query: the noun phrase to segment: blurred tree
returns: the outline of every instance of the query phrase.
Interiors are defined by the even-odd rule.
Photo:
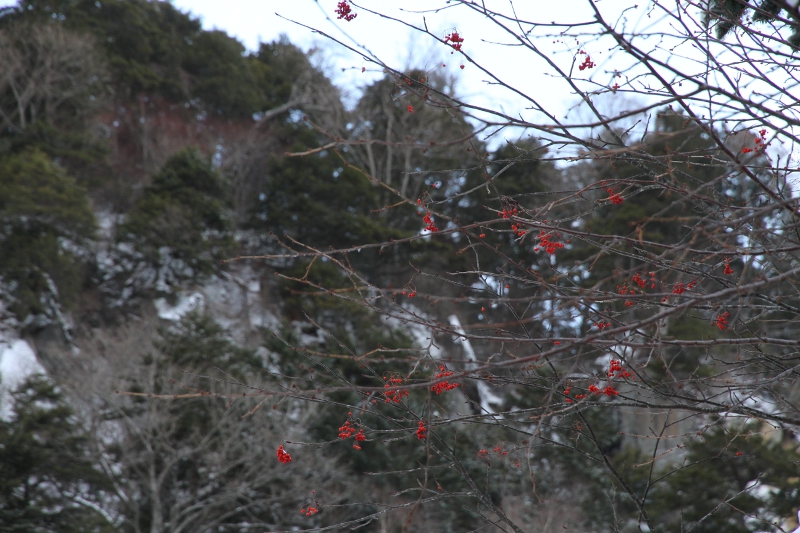
[[[77,295],[83,279],[80,266],[89,258],[87,242],[94,236],[95,222],[85,191],[43,153],[35,149],[28,150],[0,159],[0,242],[3,252],[0,256],[0,276],[3,287],[3,297],[23,327],[37,327],[59,319],[62,306],[69,306]]]
[[[128,215],[126,221],[117,228],[117,241],[129,245],[130,249],[123,247],[121,253],[126,256],[130,266],[126,270],[127,284],[133,283],[139,290],[151,288],[168,293],[185,282],[199,280],[215,271],[218,261],[226,257],[233,243],[227,209],[228,203],[225,183],[212,166],[196,149],[189,148],[174,155],[153,178],[153,182]]]
[[[8,419],[0,418],[0,530],[11,533],[100,533],[118,531],[109,480],[103,472],[97,469],[89,436],[56,386],[44,376],[33,376],[20,385],[10,396],[14,404],[1,406],[11,412]]]
[[[352,498],[353,485],[351,478],[334,463],[300,447],[286,445],[294,460],[282,465],[276,458],[276,449],[288,439],[304,441],[302,425],[310,415],[304,408],[297,412],[288,401],[278,409],[279,397],[263,405],[243,397],[238,390],[228,400],[190,392],[206,386],[221,394],[233,393],[233,383],[250,383],[257,387],[265,380],[268,361],[254,352],[234,345],[212,318],[196,313],[185,316],[180,323],[162,329],[156,352],[146,354],[135,374],[127,376],[129,389],[150,393],[162,393],[179,383],[190,395],[183,400],[159,402],[135,400],[109,406],[114,421],[120,425],[121,437],[106,450],[118,461],[117,486],[124,492],[122,532],[239,532],[244,528],[273,529],[314,525],[319,517],[304,517],[297,512],[314,498],[310,488],[316,488],[334,503]],[[351,511],[334,509],[323,513],[343,520]],[[219,379],[201,377],[215,373],[214,367],[225,368]]]
[[[757,531],[778,531],[784,517],[795,515],[800,503],[800,456],[793,438],[783,438],[783,430],[758,421],[744,422],[735,419],[727,421],[722,420],[698,437],[689,441],[684,468],[665,468],[666,482],[656,488],[653,494],[654,509],[663,532],[681,527],[704,533],[717,532],[723,530],[735,533]],[[769,516],[778,523],[770,523]]]

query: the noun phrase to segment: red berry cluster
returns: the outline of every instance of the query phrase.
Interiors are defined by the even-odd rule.
[[[407,105],[407,110],[409,113],[413,113],[414,109],[415,108],[411,105]]]
[[[505,209],[502,211],[498,212],[498,216],[503,217],[501,218],[507,219],[518,214],[518,209],[516,208],[512,208],[510,209]]]
[[[277,450],[277,457],[279,461],[280,462],[285,464],[289,463],[293,460],[292,459],[289,453],[285,451],[282,445],[281,444]]]
[[[452,390],[460,386],[456,383],[451,383],[447,381],[443,381],[433,385],[430,390],[434,392],[438,395],[443,392]],[[439,365],[440,372],[436,374],[435,378],[438,379],[443,377],[447,377],[454,374],[454,372],[449,370],[443,365]]]
[[[352,13],[352,9],[347,1],[340,1],[337,6],[335,13],[337,13],[337,19],[343,19],[349,22],[354,19],[358,15],[356,13]]]
[[[423,219],[423,221],[425,224],[424,230],[431,232],[437,232],[439,229],[433,222],[430,212],[426,212],[426,214]]]
[[[620,295],[631,294],[631,295],[636,294],[635,290],[627,286],[626,284],[616,286],[618,292]],[[633,301],[628,300],[624,303],[626,307],[633,305]],[[636,278],[633,279],[636,281]]]
[[[721,330],[727,329],[728,324],[728,319],[730,316],[730,312],[724,312],[717,317],[715,321],[716,326]]]
[[[596,395],[602,394],[610,397],[615,396],[620,394],[613,386],[607,386],[602,390],[595,385],[590,385],[588,388],[589,392]],[[578,395],[584,397],[587,395]]]
[[[725,261],[725,265],[724,274],[726,275],[730,275],[734,274],[734,271],[730,265],[731,258],[727,258]]]
[[[348,419],[339,429],[338,437],[343,440],[352,437],[358,442],[362,442],[367,440],[362,428],[356,431],[356,428],[351,425]],[[353,447],[358,450],[361,450],[361,447],[354,443]],[[352,412],[347,414],[351,416]]]
[[[564,243],[551,241],[552,232],[548,233],[546,233],[543,229],[537,237],[536,237],[539,241],[538,246],[533,249],[536,253],[541,249],[543,249],[549,254],[553,256],[558,249],[564,248],[565,244]]]
[[[308,517],[313,516],[313,515],[318,513],[319,511],[318,509],[312,506],[310,506],[306,509],[301,509],[300,514]]]
[[[609,364],[608,377],[609,379],[616,378],[630,378],[632,374],[622,366],[622,361],[612,359]]]
[[[498,212],[498,216],[507,219],[518,214],[518,208],[511,208],[509,209],[505,209],[502,211]],[[511,228],[516,236],[520,237],[526,234],[528,231],[521,229],[521,226],[517,224],[512,224]]]
[[[761,150],[765,150],[767,145],[766,142],[766,136],[767,130],[762,128],[758,133],[754,140],[755,144],[755,148],[743,147],[741,151],[743,153],[749,153]]]
[[[444,39],[445,44],[449,44],[454,50],[458,51],[462,51],[462,44],[464,40],[456,30],[451,33],[446,35]]]
[[[641,275],[637,272],[632,279],[633,283],[634,282],[641,287],[644,288],[647,282],[646,281]]]
[[[596,395],[603,394],[610,397],[620,394],[611,386],[610,385],[601,390],[598,386],[594,385],[590,385],[588,388],[589,393]],[[576,394],[574,397],[575,399],[580,400],[586,398],[590,394]],[[563,394],[567,396],[571,393],[571,387],[564,388]],[[567,397],[566,402],[569,403],[573,403],[573,399]]]
[[[419,421],[418,424],[418,428],[416,432],[416,437],[420,440],[424,440],[426,437],[426,429],[425,425],[423,421]]]
[[[577,53],[581,55],[586,55],[586,56],[582,64],[581,63],[578,67],[580,71],[593,68],[596,64],[591,60],[590,56],[584,51],[582,50]]]
[[[614,192],[610,187],[607,191],[609,195],[609,200],[614,204],[619,205],[624,203],[624,199],[619,195]]]
[[[604,329],[611,327],[611,323],[609,322],[597,322],[593,325],[596,327],[600,330],[602,331]]]
[[[408,390],[402,389],[393,389],[391,385],[397,385],[402,383],[404,379],[392,375],[384,386],[387,390],[384,392],[387,404],[391,402],[400,403],[403,397],[407,397],[409,395]],[[388,379],[385,376],[384,380]]]
[[[493,448],[493,452],[504,456],[508,455],[508,452],[502,449],[502,447],[498,445]]]
[[[348,420],[344,424],[344,425],[339,428],[339,433],[338,437],[341,439],[346,439],[350,437],[356,433],[356,429],[352,426]]]

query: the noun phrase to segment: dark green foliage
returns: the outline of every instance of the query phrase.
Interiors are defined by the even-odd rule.
[[[383,220],[371,211],[380,207],[377,190],[363,174],[345,166],[335,153],[322,152],[307,157],[273,157],[265,170],[267,176],[258,194],[259,200],[254,212],[251,224],[254,228],[271,231],[279,235],[288,235],[304,243],[318,247],[342,247],[375,243],[406,235],[386,226]],[[319,138],[302,123],[286,128],[289,152],[300,152],[317,145]]]
[[[170,272],[166,277],[176,283],[199,279],[213,272],[217,261],[226,257],[232,244],[229,220],[226,211],[226,189],[224,183],[208,161],[193,149],[186,149],[170,158],[128,215],[127,221],[118,228],[118,241],[131,243],[144,262],[159,270],[166,269]]]
[[[753,14],[753,20],[757,22],[765,22],[774,19],[780,12],[782,8],[778,5],[770,0],[763,0]]]
[[[199,20],[179,10],[167,2],[140,0],[105,0],[99,3],[92,0],[22,0],[17,8],[6,13],[0,20],[6,27],[16,22],[56,20],[75,31],[92,34],[103,48],[112,73],[115,86],[127,99],[143,92],[160,95],[170,100],[177,101],[196,99],[211,112],[231,116],[247,116],[261,109],[263,98],[256,86],[240,43],[222,32],[202,30]]]
[[[157,345],[164,357],[161,361],[162,368],[175,367],[205,372],[216,366],[242,379],[256,374],[264,367],[264,361],[258,357],[250,350],[240,347],[227,338],[222,327],[209,316],[195,313],[184,317],[178,327],[163,328],[160,332],[161,338]]]
[[[752,21],[761,23],[773,21],[781,12],[783,7],[770,0],[763,0],[754,7],[745,0],[712,0],[706,21],[716,21],[716,30],[717,38],[722,39],[736,26],[746,24],[743,20],[746,10],[753,8]],[[792,35],[788,39],[788,43],[795,48],[800,47],[800,26],[796,23],[788,24],[793,31]]]
[[[106,491],[111,487],[104,474],[95,468],[88,436],[56,387],[46,377],[34,376],[21,385],[12,395],[14,402],[10,420],[0,420],[0,530],[10,533],[96,533],[117,531],[99,510],[110,502]]]
[[[773,440],[762,433],[766,430],[775,431],[772,427],[754,422],[743,424],[732,422],[713,428],[689,443],[685,468],[678,469],[657,486],[653,494],[653,511],[664,531],[674,531],[681,527],[702,533],[724,531],[734,533],[756,531],[779,531],[773,522],[776,516],[779,526],[783,517],[794,515],[800,502],[800,462],[795,443],[792,438],[782,442],[780,438]],[[761,487],[746,488],[758,481]]]
[[[258,52],[248,59],[251,70],[263,94],[265,110],[272,109],[288,102],[291,98],[293,88],[300,78],[309,74],[313,69],[308,57],[303,51],[293,44],[292,45],[284,34],[279,40],[269,43],[261,43]],[[317,82],[323,82],[327,87],[319,87],[320,90],[336,90],[326,78]]]
[[[81,283],[81,266],[85,258],[80,255],[87,240],[93,236],[95,225],[85,192],[43,153],[37,150],[27,150],[0,160],[0,245],[3,251],[0,255],[0,276],[5,287],[4,294],[12,311],[21,322],[29,323],[39,314],[38,322],[53,318],[56,307],[60,304],[69,305],[76,295]]]
[[[95,35],[99,44],[105,48],[116,82],[134,94],[140,91],[156,91],[166,96],[176,98],[184,94],[179,74],[182,58],[191,42],[201,31],[200,22],[182,13],[167,2],[108,0],[101,3],[88,0],[22,0],[16,10],[4,16],[5,23],[12,23],[19,19],[40,21],[50,19],[64,22],[68,27],[81,31],[87,31]]]
[[[747,1],[741,0],[716,0],[710,10],[711,16],[719,19],[716,29],[718,39],[722,38],[733,28],[735,24],[739,23],[744,12],[748,7]]]
[[[304,320],[304,313],[335,335],[336,339],[328,338],[317,348],[345,356],[364,353],[380,348],[388,351],[375,354],[385,354],[387,358],[402,357],[402,348],[411,350],[413,344],[409,337],[401,331],[389,327],[381,321],[380,316],[363,306],[363,295],[357,281],[347,278],[337,266],[330,262],[315,261],[313,265],[299,264],[282,272],[285,276],[301,280],[306,279],[311,285],[300,281],[284,280],[281,285],[281,295],[285,304],[284,313],[287,318]],[[343,358],[330,361],[330,367],[335,369],[348,379],[361,384],[374,384],[374,380],[382,371],[391,369],[389,365],[375,364],[371,365],[376,374],[370,377],[365,375],[363,365],[351,359]],[[338,292],[338,295],[319,290],[314,287],[323,287]],[[401,350],[398,356],[389,355],[391,350]],[[272,342],[271,347],[278,348],[279,344]],[[293,357],[290,352],[283,351],[289,357]]]
[[[198,34],[191,47],[191,53],[183,60],[183,68],[194,77],[192,95],[205,102],[212,112],[222,115],[236,117],[249,116],[264,107],[264,97],[256,83],[256,79],[250,66],[253,62],[244,60],[245,49],[240,42],[221,31],[206,31]]]

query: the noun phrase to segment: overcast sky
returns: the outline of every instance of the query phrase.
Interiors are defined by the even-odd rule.
[[[356,98],[360,88],[382,75],[381,71],[327,38],[291,21],[295,21],[323,32],[352,46],[363,45],[388,65],[400,69],[408,66],[447,69],[457,80],[457,94],[471,103],[503,110],[510,114],[534,120],[533,113],[524,109],[532,104],[510,91],[501,89],[489,80],[488,75],[435,39],[358,8],[354,8],[358,18],[348,22],[335,19],[336,0],[172,0],[176,6],[200,18],[207,29],[219,28],[240,39],[248,49],[255,50],[260,42],[269,42],[285,33],[292,42],[305,49],[316,47],[323,50],[322,56],[335,83],[350,93],[350,103]],[[562,118],[578,101],[564,81],[544,74],[553,71],[540,59],[518,47],[509,47],[509,36],[467,9],[452,9],[446,0],[361,0],[358,4],[419,26],[426,23],[431,32],[440,38],[456,28],[465,39],[464,51],[499,77],[520,91],[533,97],[545,108]],[[562,0],[555,2],[525,0],[513,4],[520,18],[542,22],[577,22],[593,20],[587,0]],[[606,61],[611,43],[580,43],[589,50],[597,66],[590,75],[605,87],[613,85],[613,67]],[[575,42],[555,42],[550,38],[537,41],[564,69],[569,70],[577,50]],[[631,24],[639,24],[646,15],[645,0],[640,9],[633,9],[629,0],[595,0],[612,21],[625,9],[630,8]],[[489,0],[492,7],[508,10],[509,0]],[[570,115],[570,121],[580,121],[574,110]],[[615,103],[623,102],[625,97],[619,96]]]

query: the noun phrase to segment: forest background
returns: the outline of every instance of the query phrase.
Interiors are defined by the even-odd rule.
[[[785,169],[767,157],[768,134],[748,123],[723,133],[734,154],[753,153],[752,171],[778,192],[770,198],[729,166],[729,155],[671,103],[658,103],[609,127],[575,105],[585,125],[570,131],[571,143],[556,141],[528,123],[494,121],[462,103],[460,75],[474,67],[452,27],[426,53],[398,69],[367,57],[350,72],[371,76],[359,91],[338,88],[320,50],[302,50],[283,37],[250,51],[224,31],[203,29],[198,19],[164,1],[23,0],[0,11],[0,505],[0,531],[155,532],[332,530],[397,531],[789,531],[800,506],[800,456],[796,431],[796,293],[757,293],[764,305],[717,299],[646,327],[649,310],[673,307],[702,280],[709,294],[770,279],[763,254],[740,251],[757,242],[774,247],[783,280],[794,288],[794,237],[774,229],[795,227],[782,210],[796,200],[786,143],[770,148]],[[748,366],[725,382],[730,402],[717,409],[702,405],[686,415],[683,388],[703,394],[717,385],[718,367],[750,359],[729,347],[747,345],[772,372],[762,383],[741,376],[768,372]],[[688,238],[710,215],[683,197],[689,184],[711,190],[715,208],[736,231],[714,230],[708,242]],[[614,70],[595,102],[612,115],[640,100],[624,100],[623,74]],[[548,367],[539,355],[576,341],[570,357]],[[578,72],[596,67],[583,45],[569,43]],[[613,143],[636,134],[638,159],[620,157]],[[363,22],[341,6],[331,3],[330,18],[341,24]],[[634,392],[643,383],[674,404],[641,401]],[[656,258],[653,249],[676,244],[675,258]],[[601,304],[573,314],[592,290]],[[736,202],[752,210],[737,218],[724,211]],[[574,147],[598,142],[603,148],[589,156]],[[523,332],[539,351],[534,355],[518,342]],[[628,321],[632,331],[602,335]],[[699,249],[714,260],[686,260]]]

